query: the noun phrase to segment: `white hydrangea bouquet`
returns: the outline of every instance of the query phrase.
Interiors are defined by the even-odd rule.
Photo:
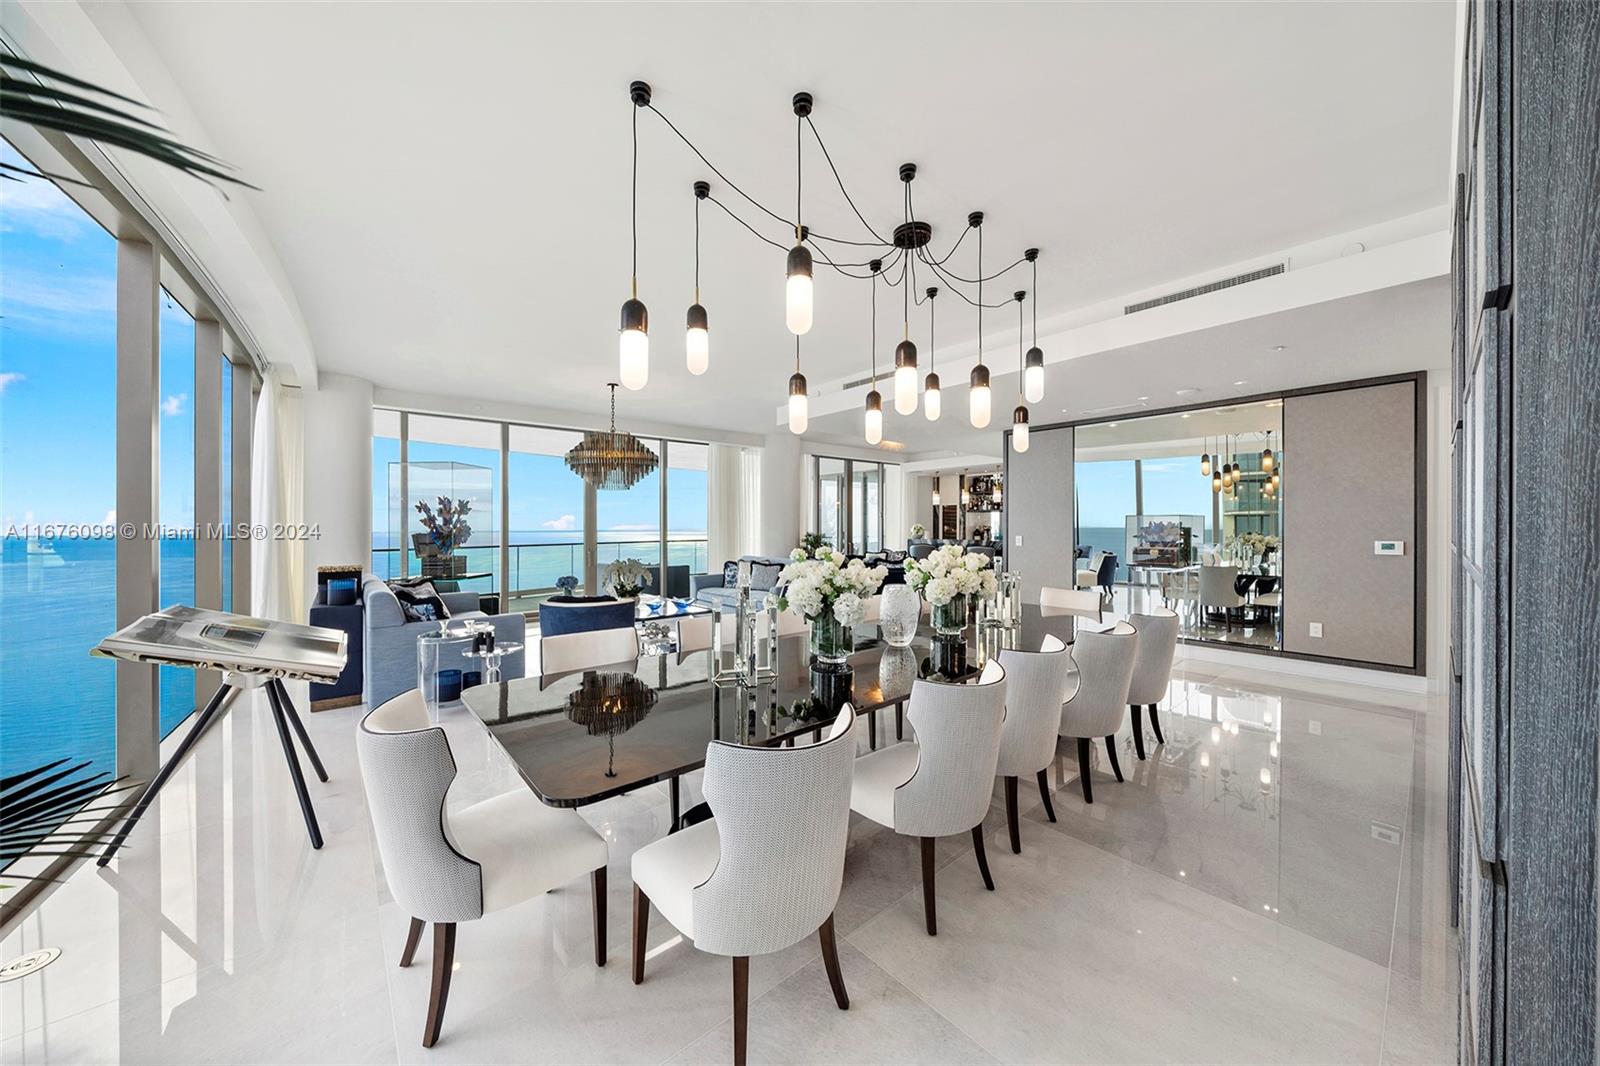
[[[878,591],[889,572],[885,566],[868,567],[861,559],[849,559],[830,547],[822,546],[809,553],[803,548],[795,548],[779,577],[780,590],[777,604],[780,610],[791,611],[805,618],[811,627],[811,650],[819,665],[826,667],[844,663],[853,649],[852,628],[864,620],[866,601]]]
[[[960,546],[950,545],[936,549],[923,559],[908,559],[905,564],[905,579],[930,605],[934,628],[939,634],[950,635],[961,633],[966,625],[969,597],[976,595],[993,596],[998,585],[989,555],[975,552],[967,553]]]

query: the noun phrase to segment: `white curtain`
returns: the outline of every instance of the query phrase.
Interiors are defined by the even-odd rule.
[[[299,390],[285,387],[276,370],[269,369],[261,390],[254,422],[251,477],[251,518],[257,534],[251,538],[251,611],[255,616],[304,624],[306,617],[303,588],[304,568],[304,541],[291,534],[303,521],[303,425]]]
[[[745,553],[740,520],[742,504],[743,460],[742,449],[736,446],[710,444],[707,479],[707,508],[708,568],[713,571],[719,569],[723,563]]]
[[[752,554],[760,551],[761,539],[761,478],[762,456],[758,449],[743,449],[742,453],[739,518],[740,554]]]

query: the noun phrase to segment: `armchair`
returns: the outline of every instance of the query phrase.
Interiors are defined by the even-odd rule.
[[[364,581],[362,592],[365,610],[363,681],[363,701],[372,708],[417,687],[417,664],[416,641],[419,636],[438,631],[438,623],[421,621],[407,622],[399,601],[387,584],[373,575]],[[453,618],[473,618],[488,622],[493,629],[498,643],[525,643],[526,623],[520,612],[488,616],[478,609],[478,594],[473,592],[444,592],[439,595]],[[525,672],[525,652],[519,651],[504,657],[501,675],[506,679],[522,677]]]

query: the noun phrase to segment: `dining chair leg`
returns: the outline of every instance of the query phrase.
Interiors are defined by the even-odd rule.
[[[604,967],[606,961],[607,893],[607,866],[602,866],[591,872],[594,953],[596,967]]]
[[[635,985],[641,984],[644,976],[645,948],[648,931],[650,908],[650,901],[636,883],[633,890],[632,980]]]
[[[1048,819],[1052,823],[1057,821],[1050,793],[1047,769],[1042,769],[1037,772],[1037,781],[1042,803]]]
[[[429,1048],[434,1046],[440,1034],[453,970],[453,957],[456,935],[456,923],[434,923],[434,940],[432,980],[428,1010],[422,1044]]]
[[[1093,800],[1090,778],[1090,739],[1079,737],[1077,741],[1079,768],[1080,772],[1080,783],[1084,799],[1086,804],[1092,804]]]
[[[984,840],[983,825],[981,823],[972,829],[973,843],[979,869],[987,890],[994,891],[994,884],[987,861]]]
[[[1013,853],[1021,853],[1018,811],[1018,776],[1004,776],[1004,788],[1010,845]]]
[[[921,837],[921,864],[926,928],[929,936],[937,936],[935,897],[935,869],[934,865],[935,845],[935,837]]]
[[[409,967],[412,963],[423,932],[426,924],[422,919],[412,917],[410,921],[410,926],[399,964],[401,968]]]
[[[749,956],[737,956],[732,958],[734,1013],[734,1066],[745,1066],[747,1055]]]
[[[837,953],[834,924],[834,917],[832,913],[819,928],[818,933],[824,964],[837,1005],[840,1010],[849,1010],[849,1000],[843,979]]]
[[[1116,751],[1114,736],[1108,736],[1104,738],[1109,761],[1115,777],[1118,782],[1123,782],[1124,778],[1118,762]]]
[[[1137,758],[1142,761],[1146,759],[1141,706],[1131,704],[1132,728]]]
[[[1155,733],[1157,743],[1161,744],[1165,743],[1157,711],[1157,704],[1153,703],[1148,706],[1149,717],[1151,725]]]
[[[895,705],[895,729],[897,742],[904,740],[904,703],[900,702]]]

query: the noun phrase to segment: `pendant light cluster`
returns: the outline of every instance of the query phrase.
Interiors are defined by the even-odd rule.
[[[1215,452],[1207,451],[1201,455],[1200,472],[1202,476],[1210,479],[1213,492],[1232,496],[1236,495],[1243,471],[1237,461],[1234,438],[1225,437],[1217,442],[1219,446]],[[1266,445],[1260,454],[1260,471],[1267,475],[1261,483],[1261,492],[1269,499],[1275,496],[1281,485],[1281,465],[1271,446],[1271,430],[1266,432]]]
[[[929,304],[928,371],[922,382],[921,402],[926,419],[936,422],[942,415],[941,383],[933,367],[933,302],[941,288],[928,285],[919,299],[917,269],[923,268],[977,310],[978,359],[969,377],[969,420],[976,429],[988,427],[992,411],[990,371],[984,360],[983,311],[1004,305],[984,303],[983,285],[1025,262],[1030,264],[1036,290],[1038,248],[1027,249],[1019,259],[991,275],[984,276],[982,212],[971,212],[964,229],[942,257],[931,252],[932,224],[915,216],[910,192],[917,165],[902,163],[898,172],[904,187],[902,220],[886,238],[859,212],[811,118],[815,101],[809,92],[796,93],[791,102],[796,121],[796,170],[794,218],[785,218],[734,184],[652,101],[652,88],[642,80],[630,83],[632,150],[630,184],[631,267],[629,297],[622,305],[618,355],[620,383],[631,391],[644,388],[649,379],[648,311],[638,292],[638,115],[641,110],[652,110],[726,186],[786,231],[782,240],[772,238],[716,198],[708,181],[694,182],[694,299],[686,315],[685,360],[690,374],[704,375],[710,367],[709,317],[700,293],[700,206],[708,200],[759,239],[785,252],[784,320],[796,340],[795,365],[788,387],[788,421],[791,432],[803,435],[809,424],[807,380],[801,370],[799,338],[810,331],[815,321],[815,275],[817,259],[843,277],[870,281],[872,302],[871,373],[864,415],[864,436],[874,446],[883,439],[883,400],[876,377],[876,307],[878,283],[902,287],[902,337],[895,349],[891,386],[894,411],[901,416],[913,415],[918,408],[919,352],[910,330],[911,304]],[[812,232],[803,222],[803,147],[808,126],[847,203],[870,239],[849,239]],[[1022,302],[1027,293],[1019,290],[1019,401],[1013,415],[1013,447],[1027,451],[1028,405],[1042,401],[1044,394],[1044,354],[1038,346],[1036,300],[1032,347],[1022,352]],[[970,232],[977,231],[976,275],[964,278],[946,266]],[[850,256],[830,254],[825,245],[863,252],[862,261],[840,262]],[[975,287],[975,298],[963,289]]]

